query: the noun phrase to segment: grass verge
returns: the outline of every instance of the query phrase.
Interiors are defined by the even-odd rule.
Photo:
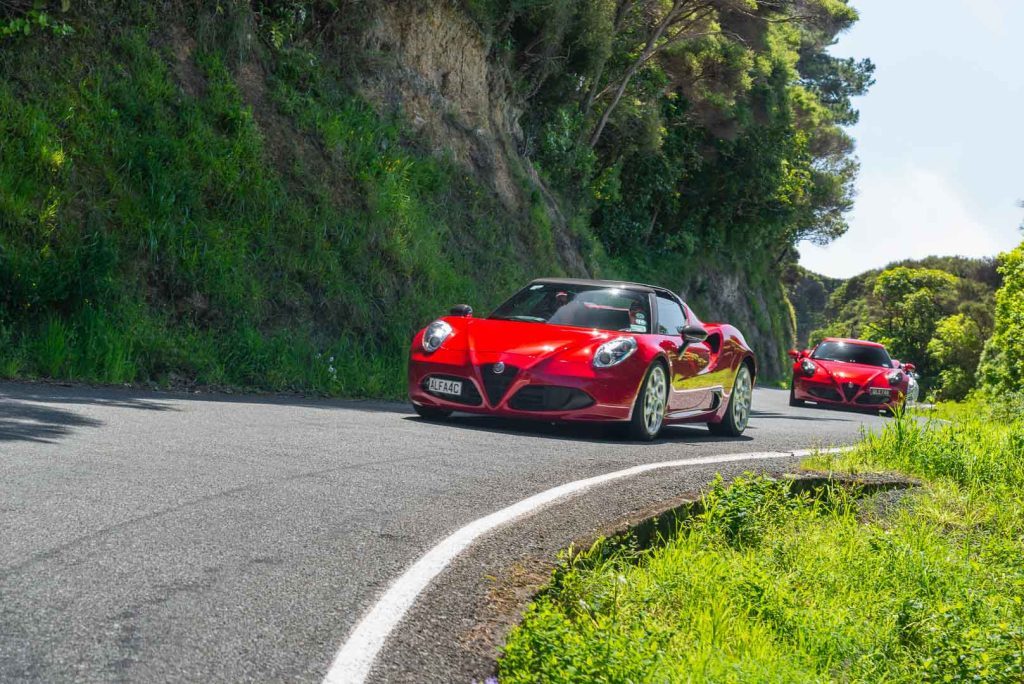
[[[704,499],[704,512],[682,524],[677,534],[652,550],[609,549],[602,544],[564,563],[508,640],[498,668],[501,682],[796,682],[839,681],[950,682],[1021,682],[1024,672],[1024,420],[993,421],[978,407],[944,413],[951,422],[898,420],[845,455],[812,459],[806,466],[838,472],[898,471],[921,478],[923,486],[911,492],[859,496],[857,491],[834,487],[813,496],[792,492],[789,483],[751,476],[727,485],[717,481]]]

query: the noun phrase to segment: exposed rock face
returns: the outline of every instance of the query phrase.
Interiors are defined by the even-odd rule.
[[[772,296],[767,288],[783,288],[779,282],[765,283],[755,282],[749,274],[732,270],[728,271],[706,268],[694,273],[680,294],[693,305],[696,313],[707,321],[714,320],[729,322],[740,330],[757,356],[759,378],[783,379],[787,371],[784,353],[794,335],[795,323],[792,309],[773,315],[770,309],[770,301],[788,303],[781,291]]]
[[[564,269],[574,275],[585,275],[590,271],[568,232],[562,212],[533,169],[532,164],[520,154],[524,137],[519,122],[521,112],[506,78],[504,68],[490,59],[491,45],[474,22],[459,9],[442,0],[429,0],[417,3],[393,1],[381,6],[364,37],[366,50],[385,56],[383,67],[363,77],[364,94],[379,105],[401,112],[416,131],[433,144],[438,154],[448,154],[489,183],[508,209],[528,219],[532,193],[537,195],[547,210]]]

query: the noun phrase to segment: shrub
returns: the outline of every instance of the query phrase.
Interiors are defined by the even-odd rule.
[[[1009,394],[1024,392],[1024,296],[1024,244],[1001,257],[1000,271],[1005,282],[996,295],[995,332],[985,346],[979,370],[983,385],[992,393]]]

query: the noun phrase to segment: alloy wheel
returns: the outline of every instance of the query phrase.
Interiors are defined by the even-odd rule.
[[[731,409],[733,413],[733,422],[737,429],[741,431],[746,428],[750,416],[752,401],[752,385],[750,373],[745,365],[741,367],[737,376],[733,392]]]
[[[643,406],[645,427],[651,435],[657,434],[661,427],[665,414],[667,382],[664,368],[659,364],[652,369],[648,380]]]

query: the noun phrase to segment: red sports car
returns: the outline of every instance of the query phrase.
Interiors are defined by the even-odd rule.
[[[609,421],[622,423],[635,439],[649,440],[657,436],[665,423],[705,422],[715,434],[738,436],[745,430],[749,419],[756,362],[741,333],[731,325],[701,322],[678,296],[663,288],[626,282],[544,278],[530,283],[485,318],[474,318],[469,306],[460,306],[414,335],[409,361],[409,395],[417,414],[428,419],[444,419],[456,411],[549,421]]]
[[[822,405],[874,411],[895,409],[903,406],[907,398],[913,364],[902,365],[891,358],[883,345],[865,340],[826,338],[811,350],[788,352],[794,360],[790,399],[790,406],[802,406],[807,400]]]

